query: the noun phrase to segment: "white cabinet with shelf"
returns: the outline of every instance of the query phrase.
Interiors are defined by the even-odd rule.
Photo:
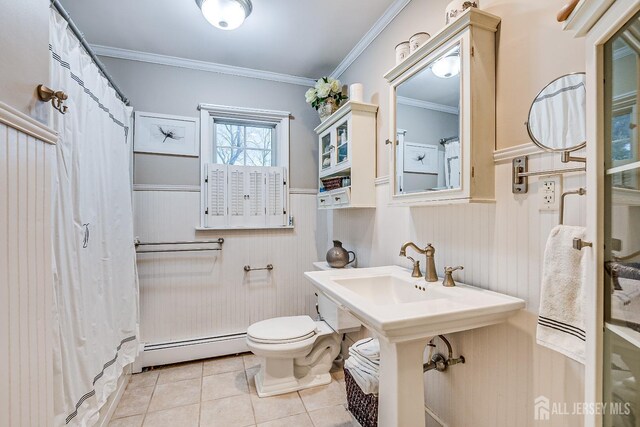
[[[322,209],[349,208],[375,208],[375,185],[376,155],[375,151],[376,135],[376,117],[378,106],[371,104],[349,101],[339,109],[323,123],[314,130],[318,133],[319,149],[319,173],[320,185],[322,189],[322,179],[341,178],[341,187],[330,191],[321,191],[318,195],[318,206]]]

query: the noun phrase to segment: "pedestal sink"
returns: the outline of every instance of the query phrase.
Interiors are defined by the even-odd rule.
[[[379,403],[379,427],[424,427],[423,353],[426,345],[431,338],[437,335],[469,330],[502,322],[526,306],[525,302],[520,299],[460,283],[456,287],[444,288],[440,282],[428,283],[421,279],[412,278],[409,271],[398,266],[308,272],[304,274],[319,291],[356,317],[373,332],[380,341],[381,355]]]

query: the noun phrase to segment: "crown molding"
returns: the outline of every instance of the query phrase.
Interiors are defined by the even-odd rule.
[[[398,104],[410,106],[430,110],[437,111],[450,114],[459,115],[459,109],[455,107],[435,103],[402,96],[397,96],[396,99]]]
[[[91,49],[99,56],[156,64],[243,77],[259,79],[310,87],[314,86],[316,82],[314,79],[267,71],[196,60],[165,55],[144,52],[101,45],[91,44]],[[338,78],[366,49],[375,39],[412,0],[396,0],[373,25],[330,75],[331,77]]]
[[[362,38],[347,55],[330,75],[333,78],[339,78],[366,49],[376,38],[410,2],[412,0],[396,0],[384,13],[374,24]]]
[[[91,47],[97,55],[107,57],[176,67],[243,77],[265,80],[309,87],[315,85],[315,80],[308,78],[273,72],[209,62],[164,55],[137,51],[106,46],[98,45],[91,45]]]
[[[625,45],[613,51],[613,59],[615,60],[620,59],[626,56],[632,55],[634,53],[632,50],[629,46],[625,44]]]

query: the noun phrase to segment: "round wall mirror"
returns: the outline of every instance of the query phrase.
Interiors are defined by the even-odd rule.
[[[547,151],[562,152],[573,151],[583,148],[586,144],[586,102],[585,73],[576,73],[559,77],[547,85],[535,98],[530,108],[528,120],[526,124],[529,135],[533,142],[541,148]]]

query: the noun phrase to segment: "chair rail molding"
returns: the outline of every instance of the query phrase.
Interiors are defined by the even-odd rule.
[[[530,142],[506,148],[495,150],[493,154],[495,164],[510,162],[514,158],[518,157],[546,153],[534,144],[535,143]]]
[[[55,131],[31,117],[4,103],[0,101],[0,122],[19,131],[35,138],[43,142],[50,144],[57,144],[58,136]]]

